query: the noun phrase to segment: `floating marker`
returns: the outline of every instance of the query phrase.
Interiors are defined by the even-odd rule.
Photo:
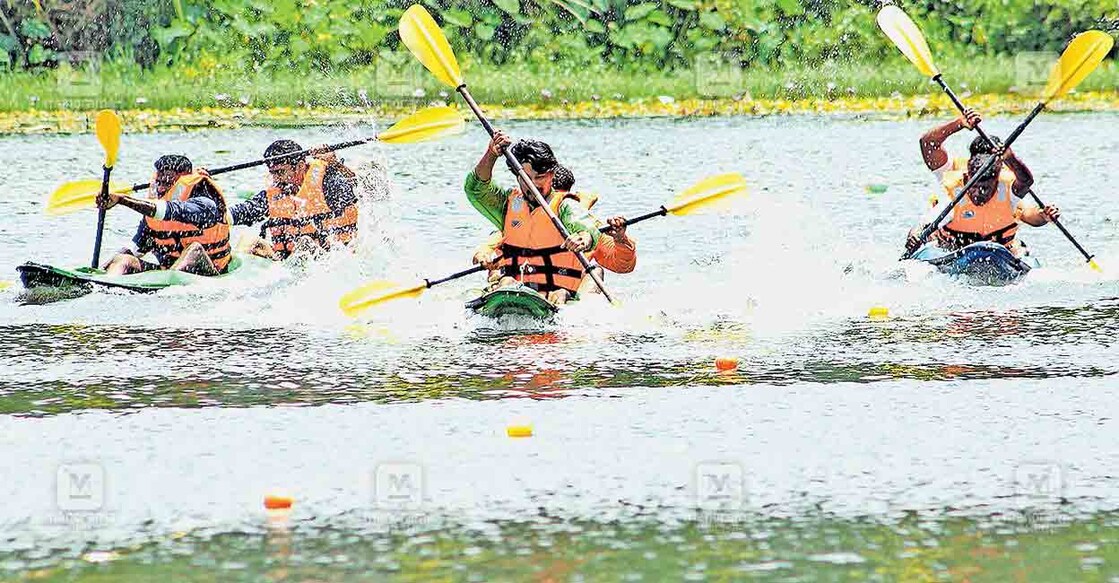
[[[512,425],[507,427],[507,434],[509,437],[518,438],[531,437],[533,434],[533,430],[531,426],[527,425]]]
[[[715,361],[715,366],[718,371],[729,371],[737,369],[739,360],[735,357],[718,357]]]
[[[292,507],[293,503],[293,498],[288,494],[276,492],[270,492],[264,496],[264,507],[269,510],[284,509],[288,509]]]
[[[869,193],[874,194],[881,194],[887,192],[888,188],[888,185],[879,183],[870,183],[865,186],[865,190]]]
[[[889,314],[888,308],[884,306],[875,306],[870,308],[868,312],[868,317],[872,319],[883,319],[888,318]]]

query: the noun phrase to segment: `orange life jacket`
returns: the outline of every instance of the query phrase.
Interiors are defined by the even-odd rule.
[[[168,268],[177,260],[188,246],[195,242],[200,243],[219,272],[224,271],[232,258],[229,238],[230,228],[224,195],[214,181],[208,177],[197,174],[191,174],[182,177],[163,195],[158,199],[165,201],[185,201],[190,199],[196,186],[204,180],[217,192],[219,209],[224,220],[206,228],[183,222],[145,217],[145,221],[162,267]]]
[[[514,189],[507,199],[499,268],[502,276],[512,277],[531,288],[544,293],[564,289],[573,294],[578,291],[585,273],[575,254],[562,248],[564,238],[554,226],[543,208],[532,208],[518,189]],[[558,215],[560,206],[570,194],[555,192],[549,202],[552,211]]]
[[[351,204],[337,213],[331,209],[326,200],[323,186],[328,164],[320,160],[310,160],[298,193],[289,196],[274,185],[266,190],[269,218],[262,229],[266,228],[271,236],[274,252],[281,258],[286,258],[294,249],[296,241],[300,236],[309,236],[325,249],[329,249],[332,242],[349,243],[357,233],[358,212],[356,204]]]
[[[1016,198],[1013,194],[1013,186],[1015,179],[1012,173],[1002,173],[999,178],[995,193],[987,203],[981,206],[974,203],[969,196],[965,196],[953,208],[951,219],[944,227],[956,245],[964,246],[981,241],[994,241],[1010,247],[1014,242],[1018,227],[1016,211]],[[963,171],[951,171],[945,174],[942,184],[950,198],[954,198],[965,184]]]

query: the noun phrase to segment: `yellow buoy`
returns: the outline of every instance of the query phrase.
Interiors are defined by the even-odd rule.
[[[515,438],[531,437],[533,434],[533,430],[531,426],[527,425],[512,425],[507,427],[507,436]]]
[[[888,308],[884,306],[872,306],[868,312],[868,317],[872,319],[883,319],[888,318],[889,314]]]

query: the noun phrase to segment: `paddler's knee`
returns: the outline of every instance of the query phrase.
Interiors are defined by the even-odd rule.
[[[580,294],[595,293],[601,293],[597,285],[592,278],[588,276],[583,279],[578,290]],[[599,265],[592,265],[591,269],[599,278],[603,280],[605,279],[604,271]]]
[[[186,247],[183,252],[170,269],[207,276],[217,275],[218,271],[206,252],[202,244],[198,242],[193,242]]]
[[[275,254],[273,248],[264,240],[257,238],[248,249],[250,254],[268,259],[275,259]]]
[[[143,271],[143,266],[139,258],[128,252],[122,252],[113,257],[104,267],[107,274],[112,275],[124,275]]]
[[[546,299],[553,304],[557,306],[565,304],[569,299],[570,295],[567,290],[560,289],[550,292],[546,295]]]

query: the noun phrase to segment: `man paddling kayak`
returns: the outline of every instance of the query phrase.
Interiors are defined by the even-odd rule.
[[[339,160],[332,151],[316,151],[309,162],[303,153],[304,148],[292,140],[278,140],[269,145],[263,156],[271,160],[267,166],[273,183],[248,200],[232,207],[231,213],[233,225],[252,225],[262,221],[261,238],[266,232],[272,241],[270,246],[261,240],[254,245],[253,254],[280,260],[285,259],[298,248],[314,251],[348,243],[356,236],[358,216],[357,199],[353,186],[354,173]]]
[[[942,145],[946,139],[964,129],[972,129],[982,121],[979,113],[967,108],[962,117],[937,127],[922,136],[920,142],[924,162],[937,177],[948,198],[935,206],[921,225],[910,232],[906,246],[910,252],[919,246],[918,235],[959,193],[960,189],[995,156],[1000,157],[939,225],[934,237],[939,246],[953,250],[981,241],[992,241],[1002,244],[1018,256],[1024,249],[1016,237],[1019,220],[1037,228],[1059,218],[1060,210],[1051,205],[1041,208],[1023,202],[1033,183],[1033,176],[1029,169],[1010,149],[1000,152],[992,148],[979,136],[970,146],[971,156],[964,165],[960,159],[952,159]]]
[[[594,220],[583,205],[554,191],[553,182],[558,164],[551,148],[546,143],[534,140],[521,140],[511,146],[513,154],[570,235],[566,240],[561,236],[543,209],[538,207],[533,197],[522,194],[527,185],[512,189],[503,189],[491,183],[493,167],[511,141],[503,131],[496,131],[473,171],[467,175],[464,187],[468,199],[475,208],[502,232],[498,264],[502,277],[502,284],[519,282],[543,294],[554,304],[562,304],[575,296],[586,275],[574,252],[592,252],[599,244],[600,236]]]
[[[619,274],[630,273],[636,268],[636,242],[626,232],[626,219],[621,215],[606,220],[610,228],[606,233],[607,237],[600,238],[598,245],[588,258],[603,268]],[[552,184],[555,195],[575,200],[590,211],[600,198],[592,193],[573,192],[575,178],[572,171],[565,166],[557,164]],[[474,252],[473,264],[482,265],[492,272],[490,278],[495,284],[501,275],[497,268],[500,257],[500,247],[502,240],[502,233],[496,230],[488,240]],[[593,283],[585,280],[581,293],[598,289]],[[601,224],[596,223],[601,229]]]
[[[182,155],[165,155],[156,160],[151,190],[153,196],[147,199],[111,193],[106,197],[98,197],[98,207],[107,210],[119,204],[144,215],[132,241],[132,247],[123,249],[109,261],[105,268],[108,275],[121,275],[159,269],[168,269],[210,276],[223,273],[231,260],[227,207],[224,196],[212,178],[202,172],[194,173],[191,161]],[[140,259],[147,252],[153,252],[159,263],[151,263]]]

